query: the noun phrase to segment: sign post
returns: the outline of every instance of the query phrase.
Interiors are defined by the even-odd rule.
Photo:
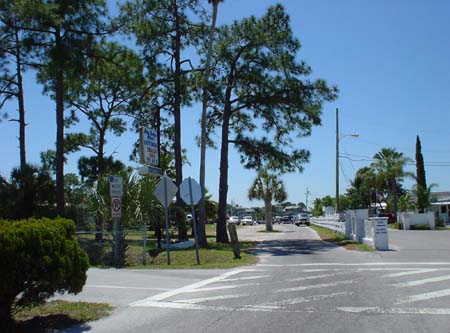
[[[180,187],[180,196],[185,203],[191,205],[192,221],[194,236],[195,240],[196,256],[197,264],[200,264],[199,252],[198,243],[198,239],[196,222],[195,211],[195,206],[202,197],[200,185],[194,180],[190,177],[184,179]]]
[[[114,259],[115,267],[118,268],[119,264],[119,245],[120,239],[119,241],[120,235],[119,226],[121,214],[121,209],[122,207],[121,202],[121,198],[123,194],[123,181],[122,177],[113,176],[109,177],[110,185],[111,209],[111,216],[114,222]]]
[[[168,208],[173,198],[178,191],[177,187],[169,177],[165,174],[158,183],[154,191],[155,196],[165,208],[165,225],[166,237],[167,259],[167,264],[170,265],[170,245],[169,222],[169,217]]]

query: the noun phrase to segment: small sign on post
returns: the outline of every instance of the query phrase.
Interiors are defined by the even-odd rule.
[[[109,176],[110,187],[111,207],[111,216],[114,221],[114,258],[115,266],[118,267],[119,263],[119,240],[120,236],[119,229],[119,225],[121,214],[121,198],[123,194],[123,178],[116,176]]]
[[[139,136],[140,141],[139,146],[140,153],[141,163],[145,165],[158,166],[159,164],[158,134],[156,130],[144,127],[140,127]]]

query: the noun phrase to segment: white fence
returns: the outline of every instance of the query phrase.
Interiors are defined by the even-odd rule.
[[[329,216],[331,217],[315,217],[310,219],[310,223],[329,229],[345,234],[346,233],[345,222],[341,222],[338,217],[334,217]]]
[[[429,212],[427,213],[420,214],[410,213],[399,213],[398,216],[398,221],[403,224],[403,229],[406,230],[410,230],[413,225],[425,224],[426,225],[432,230],[436,229],[435,228],[435,219],[434,214],[433,212]]]
[[[367,210],[355,210],[347,212],[345,222],[339,220],[339,218],[334,216],[326,217],[319,217],[311,218],[311,223],[322,227],[327,228],[346,235],[348,238],[353,239],[360,243],[364,243],[374,247],[376,250],[388,250],[389,248],[387,225],[387,218],[368,218],[367,214]]]

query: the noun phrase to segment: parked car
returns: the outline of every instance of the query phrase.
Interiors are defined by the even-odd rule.
[[[299,213],[295,218],[295,225],[300,226],[300,225],[304,225],[309,226],[310,224],[310,217],[308,213]]]
[[[240,221],[238,216],[232,216],[228,218],[227,221],[229,223],[234,223],[238,225],[240,224]]]
[[[241,220],[242,225],[253,225],[253,221],[254,223],[252,216],[244,216]]]

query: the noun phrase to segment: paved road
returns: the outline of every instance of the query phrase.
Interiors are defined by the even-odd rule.
[[[350,251],[320,241],[311,228],[281,225],[282,232],[270,234],[256,232],[260,227],[247,227],[239,230],[241,239],[256,239],[264,241],[254,252],[260,256],[260,261],[257,265],[228,270],[203,270],[163,271],[135,270],[90,270],[87,286],[80,295],[68,298],[93,301],[106,301],[119,306],[112,316],[68,331],[77,332],[272,332],[450,332],[450,258],[443,260],[447,243],[441,244],[435,249],[427,242],[421,242],[432,248],[412,256],[408,247],[404,250],[407,234],[396,234],[392,238],[396,248],[394,251],[366,253]],[[446,237],[435,232],[429,237]]]

